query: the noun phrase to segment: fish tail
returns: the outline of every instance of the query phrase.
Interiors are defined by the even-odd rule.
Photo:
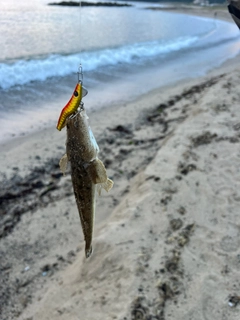
[[[92,249],[92,244],[87,244],[86,242],[85,249],[85,254],[86,258],[89,258],[91,255],[93,250]]]

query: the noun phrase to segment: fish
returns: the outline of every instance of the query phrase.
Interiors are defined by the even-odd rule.
[[[71,115],[76,112],[78,108],[80,105],[82,98],[88,93],[86,89],[82,86],[82,82],[80,81],[79,81],[76,86],[72,95],[70,99],[63,109],[62,110],[58,120],[58,122],[56,127],[60,132],[64,126],[65,128],[66,123],[66,119]]]
[[[105,166],[102,161],[98,158],[99,148],[88,122],[88,118],[86,111],[82,105],[79,111],[66,119],[67,134],[66,149],[66,154],[61,159],[59,163],[61,171],[65,174],[68,162],[71,164],[71,174],[72,182],[75,198],[77,205],[85,241],[85,255],[88,259],[92,253],[92,243],[94,223],[95,213],[95,204],[96,192],[98,191],[99,195],[101,194],[101,190],[104,189],[108,192],[113,186],[113,181],[108,178]]]

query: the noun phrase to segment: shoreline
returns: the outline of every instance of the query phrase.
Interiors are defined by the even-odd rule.
[[[113,113],[115,113],[114,109],[118,109],[124,111],[127,105],[138,104],[142,99],[155,101],[156,99],[151,99],[152,96],[157,94],[160,90],[163,94],[174,86],[179,87],[187,86],[193,83],[196,84],[206,78],[210,78],[226,72],[231,72],[236,69],[236,65],[240,65],[240,54],[234,58],[229,59],[220,66],[209,72],[203,76],[195,78],[188,78],[174,82],[168,85],[159,87],[141,95],[131,101],[115,104],[115,106],[110,105],[97,109],[93,109],[88,112],[88,116],[90,117],[90,124],[93,129],[98,127],[98,117],[104,118],[105,113],[107,118]],[[17,137],[0,143],[2,152],[0,155],[0,162],[4,162],[8,157],[13,161],[8,163],[9,170],[5,169],[6,176],[9,178],[15,172],[10,169],[15,166],[14,165],[15,158],[11,155],[15,153],[14,149],[24,149],[26,145],[30,145],[29,148],[32,152],[32,159],[39,156],[39,150],[34,148],[34,145],[41,145],[42,141],[50,137],[53,142],[53,145],[65,146],[65,128],[62,132],[57,131],[55,127],[46,127],[41,130],[34,131],[26,135]],[[20,163],[24,163],[25,170],[20,167],[20,171],[27,173],[30,166],[28,164],[28,155],[21,151],[20,150],[19,155],[23,155],[21,159]],[[52,155],[52,150],[50,149],[45,151],[45,154],[41,156],[44,162]],[[97,128],[96,134],[99,134],[101,129]],[[149,107],[153,106],[154,103],[150,102]],[[141,114],[141,109],[138,110]]]
[[[159,8],[150,6],[145,9],[154,10],[156,10],[172,12],[189,14],[201,17],[205,17],[210,18],[223,20],[229,22],[235,23],[232,18],[228,11],[227,5],[202,6],[194,5],[189,4],[189,5],[185,4],[181,5],[182,4],[173,4],[172,6],[170,2],[170,5],[165,7]]]
[[[203,77],[189,79],[154,90],[116,108],[109,107],[89,113],[90,124],[101,150],[99,157],[105,164],[109,175],[114,181],[114,189],[97,198],[95,232],[93,242],[93,256],[87,261],[84,256],[84,243],[68,170],[66,177],[62,176],[58,167],[58,161],[65,151],[65,130],[59,133],[56,129],[51,128],[11,142],[5,146],[0,156],[1,177],[5,187],[1,191],[0,197],[5,213],[0,225],[0,232],[5,228],[6,234],[2,234],[0,244],[2,286],[0,290],[3,318],[24,320],[28,319],[41,320],[65,318],[70,320],[89,319],[144,319],[151,316],[163,320],[171,318],[199,320],[224,318],[234,320],[238,318],[239,305],[229,305],[240,293],[239,272],[239,232],[238,228],[239,188],[239,158],[238,145],[240,141],[239,124],[240,112],[238,107],[239,95],[237,90],[240,55]]]
[[[144,73],[140,74],[136,68],[125,74],[123,73],[127,70],[118,72],[115,78],[110,81],[110,76],[100,72],[96,79],[90,75],[90,86],[93,85],[93,88],[88,87],[93,91],[87,97],[86,103],[90,107],[96,104],[94,97],[100,95],[100,101],[102,98],[101,89],[107,97],[101,102],[101,106],[113,101],[116,106],[122,102],[128,102],[136,97],[129,98],[132,94],[139,90],[137,94],[139,96],[145,91],[151,91],[152,87],[159,87],[165,85],[165,81],[169,82],[169,80],[175,83],[182,81],[184,77],[197,77],[202,73],[208,73],[209,66],[214,66],[215,61],[223,61],[226,56],[233,55],[237,53],[234,47],[225,51],[225,47],[221,46],[218,51],[222,53],[213,61],[207,60],[202,62],[199,70],[194,64],[194,60],[195,52],[190,49],[190,53],[177,56],[177,58],[174,65],[171,65],[171,61],[166,61],[158,72],[157,69],[157,60],[155,66],[151,65],[144,67]],[[5,108],[11,110],[11,102],[14,107],[18,101],[23,105],[24,103],[23,114],[18,114],[18,110],[12,114],[13,119],[11,124],[11,116],[6,114],[6,119],[1,121],[2,129],[2,141],[0,141],[0,145],[11,140],[24,135],[28,135],[42,130],[46,130],[50,125],[55,126],[55,120],[60,115],[56,111],[58,107],[57,104],[62,107],[62,101],[69,98],[69,92],[72,93],[72,87],[76,84],[71,80],[75,78],[69,76],[59,81],[51,78],[44,83],[39,83],[40,89],[35,100],[30,96],[35,89],[34,85],[27,85],[23,88],[22,92],[18,91],[14,98],[8,96],[7,92],[3,92],[3,100],[5,103]],[[190,61],[192,73],[186,72],[186,68],[177,67],[188,63]],[[100,89],[98,81],[100,76],[106,77],[106,80]],[[145,75],[153,84],[144,83],[144,81],[139,79],[144,77]],[[34,115],[34,109],[30,106],[36,103],[36,108],[39,120]],[[201,53],[197,52],[196,61],[202,60]],[[222,35],[222,29],[226,28],[223,23],[223,26],[217,28]],[[122,90],[121,94],[118,93],[118,83]],[[46,115],[46,111],[48,114],[48,124],[45,123]],[[132,85],[138,81],[141,83],[137,86]],[[60,89],[62,93],[62,97],[57,93]],[[111,93],[108,95],[108,85],[110,88]],[[209,54],[205,53],[209,58],[211,55],[210,49]],[[211,56],[215,56],[216,52],[213,51]],[[230,17],[229,21],[235,26]],[[159,60],[159,66],[163,62]],[[162,73],[160,78],[157,74]],[[154,74],[156,79],[152,80]],[[183,12],[180,9],[177,13]],[[49,101],[51,105],[47,107]],[[172,75],[168,78],[168,74]],[[147,90],[144,86],[148,86]],[[51,90],[48,89],[51,85]],[[26,120],[22,121],[23,117]],[[135,78],[133,75],[135,71]]]

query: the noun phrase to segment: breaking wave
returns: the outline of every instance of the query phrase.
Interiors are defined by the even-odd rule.
[[[43,81],[50,77],[66,76],[75,72],[77,67],[81,61],[84,67],[84,71],[92,71],[105,66],[115,66],[119,64],[134,64],[146,59],[179,51],[190,46],[198,40],[198,36],[193,36],[191,37],[183,37],[169,41],[153,41],[128,45],[117,48],[104,49],[96,51],[85,52],[67,55],[52,54],[41,59],[19,60],[12,63],[0,63],[0,87],[3,89],[8,89],[16,85],[23,85],[33,81]]]

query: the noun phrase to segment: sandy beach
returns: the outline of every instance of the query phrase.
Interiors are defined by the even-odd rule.
[[[0,295],[0,319],[39,320],[57,319],[80,320],[118,319],[123,320],[157,319],[208,320],[238,320],[240,310],[240,224],[238,219],[240,198],[239,186],[240,182],[239,162],[240,158],[240,116],[239,101],[240,57],[238,56],[202,78],[192,79],[167,87],[157,89],[131,102],[89,113],[90,124],[100,148],[99,157],[105,165],[109,176],[114,182],[114,188],[96,199],[96,216],[92,256],[86,260],[84,253],[84,242],[78,213],[72,189],[69,165],[66,176],[62,176],[58,164],[65,151],[66,130],[59,132],[53,127],[23,138],[16,139],[1,146],[0,161],[0,216],[0,272],[1,276]],[[208,16],[215,13],[195,8],[190,13]],[[226,10],[226,15],[221,9],[217,16],[232,21]]]

